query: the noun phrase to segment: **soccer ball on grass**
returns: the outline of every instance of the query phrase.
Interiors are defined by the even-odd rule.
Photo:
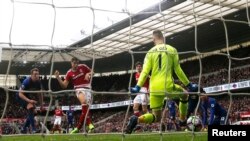
[[[202,129],[202,125],[201,120],[198,116],[190,116],[187,120],[187,129],[190,131],[196,131],[196,132],[201,130]]]

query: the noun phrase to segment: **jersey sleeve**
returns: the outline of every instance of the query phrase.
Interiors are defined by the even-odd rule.
[[[202,117],[202,124],[205,125],[206,125],[207,121],[207,109],[205,103],[203,103],[202,105],[201,103]]]
[[[31,79],[28,78],[24,80],[22,84],[20,89],[23,90],[27,90],[29,85],[29,80]]]
[[[185,86],[189,84],[189,81],[182,69],[179,62],[179,58],[177,50],[175,49],[173,56],[174,65],[174,69],[175,73],[179,79]]]
[[[212,99],[211,98],[210,105],[210,116],[209,125],[211,125],[212,124],[214,120],[215,108],[216,101]]]
[[[79,64],[79,66],[83,68],[85,72],[86,73],[92,72],[91,71],[91,70],[87,65],[83,64]]]
[[[65,80],[70,81],[71,79],[71,77],[69,71],[66,73]]]
[[[144,60],[143,69],[140,75],[139,79],[137,83],[137,85],[141,87],[143,86],[145,82],[148,77],[148,75],[152,68],[152,63],[151,58],[152,60],[151,55],[154,53],[147,53],[145,58]]]

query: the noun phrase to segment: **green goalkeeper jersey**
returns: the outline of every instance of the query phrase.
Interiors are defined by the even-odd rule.
[[[164,93],[158,91],[161,91],[174,92],[175,88],[174,89],[175,86],[173,78],[173,70],[181,82],[186,86],[189,82],[185,74],[181,68],[179,63],[179,59],[177,50],[173,47],[169,45],[161,44],[159,44],[150,49],[146,55],[144,60],[143,69],[139,78],[137,85],[141,87],[144,83],[148,76],[151,70],[150,81],[150,94],[155,95],[164,95]]]

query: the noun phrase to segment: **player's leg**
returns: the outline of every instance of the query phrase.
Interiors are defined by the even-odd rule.
[[[58,129],[57,124],[54,124],[52,130],[53,135],[56,130],[57,132],[57,127]]]
[[[34,104],[28,103],[27,105],[28,115],[31,127],[32,127],[32,133],[36,133],[35,121],[34,116],[35,112],[35,108]]]
[[[142,100],[141,104],[142,106],[142,110],[144,114],[147,113],[148,113],[148,106],[149,100],[147,99],[149,99],[147,94],[143,94],[141,98]]]
[[[134,115],[138,117],[140,116],[139,106],[140,106],[142,100],[141,99],[141,95],[143,94],[140,94],[136,95],[136,96],[134,100],[133,101],[133,105],[134,103],[133,107]]]
[[[58,119],[57,129],[59,132],[60,135],[61,133],[61,128],[62,118],[60,116]]]
[[[136,127],[137,123],[145,123],[149,124],[155,122],[157,122],[161,120],[161,115],[163,103],[165,95],[150,95],[150,108],[152,109],[152,113],[148,113],[144,114],[139,117],[134,116],[130,117],[130,119],[127,126],[126,133],[131,134],[134,128]]]
[[[69,133],[69,128],[73,128],[74,127],[73,122],[73,120],[68,120],[67,125],[67,133]]]
[[[91,94],[86,91],[82,90],[81,91],[77,91],[77,97],[80,102],[82,106],[82,111],[77,127],[72,131],[70,132],[73,133],[78,133],[79,131],[82,127],[84,123],[85,117],[86,115],[87,117],[86,122],[86,126],[87,124],[91,130],[94,128],[93,124],[91,123],[90,112],[90,110],[87,116],[87,110],[88,112],[89,105],[91,102]]]
[[[173,91],[174,92],[183,92],[183,94],[178,94],[179,100],[180,98],[179,105],[180,121],[181,122],[185,122],[187,114],[188,106],[188,93],[185,89],[180,86],[176,84],[175,85]]]
[[[59,118],[55,117],[54,124],[53,125],[52,132],[54,135],[54,133],[57,129],[58,119]]]
[[[188,102],[188,107],[187,118],[191,116],[192,115],[194,115],[195,110],[197,106],[199,100],[199,96],[197,95],[196,95],[192,94],[194,95],[189,95]]]
[[[26,134],[27,133],[27,129],[30,125],[30,119],[28,114],[27,117],[23,126],[21,130],[21,134],[22,133]],[[16,99],[17,101],[21,106],[22,107],[25,109],[27,109],[27,107],[28,103],[19,97],[18,92],[16,95]]]

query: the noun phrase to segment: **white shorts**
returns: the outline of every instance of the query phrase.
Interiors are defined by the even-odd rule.
[[[79,95],[82,94],[84,95],[86,100],[86,104],[91,105],[92,103],[92,95],[90,89],[80,88],[78,88],[75,90],[76,92],[77,99]]]
[[[142,105],[148,105],[149,101],[148,93],[147,95],[146,93],[148,92],[147,88],[143,87],[142,87],[140,91],[142,93],[138,93],[135,98],[133,102],[136,103],[138,103]]]
[[[61,125],[61,120],[62,120],[61,116],[56,116],[55,118],[54,125]]]

